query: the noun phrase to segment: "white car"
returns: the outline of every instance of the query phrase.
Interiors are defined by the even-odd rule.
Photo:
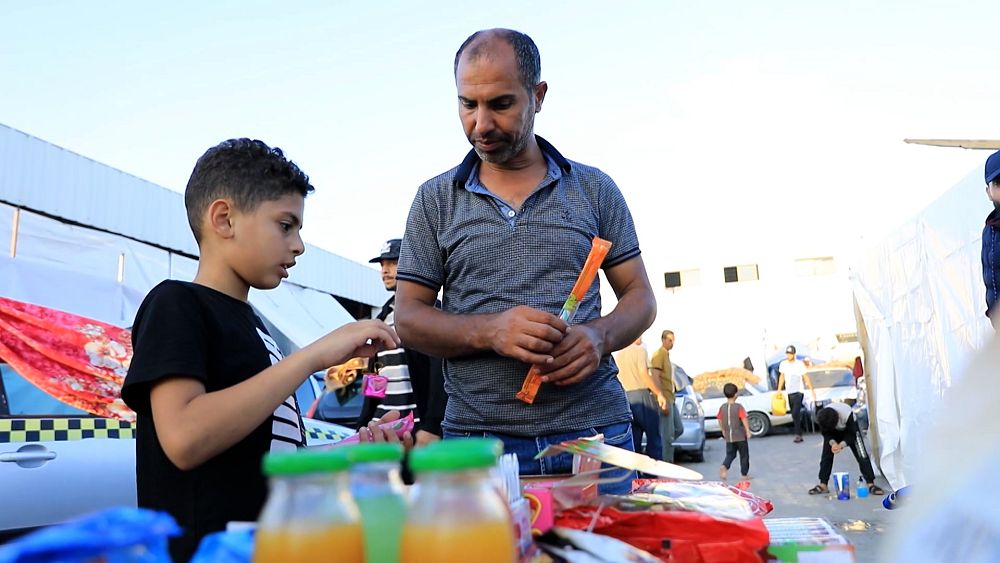
[[[7,364],[0,362],[0,507],[0,542],[29,529],[56,523],[90,512],[114,506],[136,507],[134,423],[94,416],[58,401],[30,383]],[[335,442],[354,433],[343,426],[304,418],[308,445],[318,445]],[[320,382],[311,376],[295,393],[303,412],[320,393]]]
[[[843,402],[852,405],[864,402],[851,370],[846,368],[830,368],[814,367],[806,372],[813,385],[818,406],[822,407],[831,402]],[[762,391],[747,382],[737,397],[738,402],[743,405],[748,415],[748,421],[753,437],[765,436],[772,427],[792,423],[791,411],[778,417],[771,412],[771,400],[776,391]],[[711,386],[702,395],[702,406],[705,412],[705,432],[720,432],[719,425],[716,417],[719,407],[726,401],[720,388]],[[804,408],[810,417],[814,417],[817,405],[813,404],[811,393],[806,389],[804,393]],[[867,412],[857,413],[859,420],[863,417],[867,420]]]
[[[775,391],[762,391],[747,382],[737,396],[738,403],[742,405],[747,413],[749,427],[753,436],[758,437],[766,435],[772,427],[792,423],[792,418],[789,412],[783,415],[774,415],[771,411],[771,404]],[[702,406],[705,416],[705,432],[721,433],[717,417],[719,409],[727,401],[721,389],[715,386],[709,386],[702,394]]]

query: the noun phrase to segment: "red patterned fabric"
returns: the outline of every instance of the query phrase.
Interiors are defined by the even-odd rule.
[[[0,297],[0,358],[34,385],[60,401],[98,416],[129,421],[135,421],[135,414],[121,401],[120,390],[132,356],[131,336],[129,331],[95,320],[48,308]]]

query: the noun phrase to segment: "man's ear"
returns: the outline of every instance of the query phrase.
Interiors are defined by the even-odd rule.
[[[234,208],[231,201],[223,198],[214,200],[209,206],[208,211],[208,227],[220,237],[225,239],[232,238],[234,231],[232,222],[234,213]]]
[[[547,92],[547,84],[544,80],[535,86],[533,94],[535,98],[535,113],[540,113],[544,99]]]

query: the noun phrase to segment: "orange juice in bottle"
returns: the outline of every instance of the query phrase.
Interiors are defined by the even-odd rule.
[[[325,450],[275,454],[268,454],[264,460],[264,470],[270,481],[270,494],[258,522],[253,559],[254,563],[290,563],[329,560],[357,563],[364,562],[362,534],[358,510],[348,491],[346,470],[350,464],[345,454],[337,450]]]
[[[508,508],[490,480],[489,469],[495,465],[503,449],[499,440],[476,438],[443,440],[416,450],[411,454],[410,465],[418,477],[403,533],[401,548],[401,561],[405,563],[421,563],[431,561],[438,563],[467,562],[482,563],[511,563],[517,560],[515,538]]]

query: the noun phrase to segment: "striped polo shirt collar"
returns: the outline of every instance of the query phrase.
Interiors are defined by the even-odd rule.
[[[465,187],[467,183],[474,173],[478,176],[478,165],[482,162],[473,148],[466,156],[456,171],[453,182],[454,187]],[[550,162],[549,166],[550,170],[553,161],[562,173],[568,173],[572,171],[571,163],[561,155],[557,149],[542,137],[535,135],[535,138],[540,148]]]

